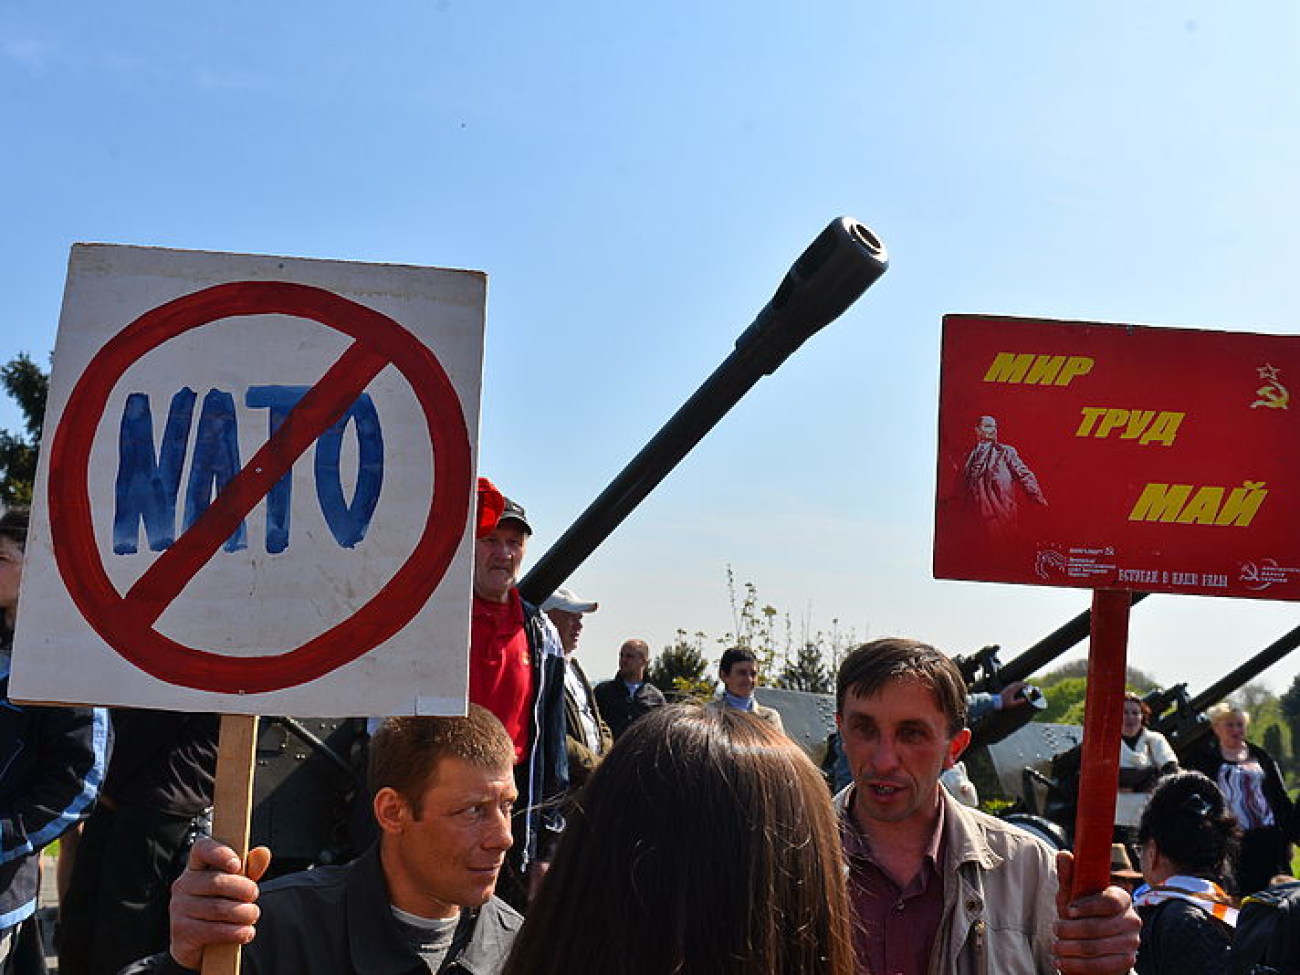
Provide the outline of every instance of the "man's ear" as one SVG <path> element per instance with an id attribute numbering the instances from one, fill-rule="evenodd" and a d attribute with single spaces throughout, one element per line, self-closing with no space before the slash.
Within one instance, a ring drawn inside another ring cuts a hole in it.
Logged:
<path id="1" fill-rule="evenodd" d="M 382 831 L 392 833 L 401 833 L 411 818 L 410 804 L 392 787 L 385 787 L 378 790 L 373 800 L 373 810 L 376 821 Z"/>
<path id="2" fill-rule="evenodd" d="M 969 728 L 962 728 L 950 741 L 944 764 L 945 769 L 951 768 L 958 760 L 969 744 L 972 734 Z"/>

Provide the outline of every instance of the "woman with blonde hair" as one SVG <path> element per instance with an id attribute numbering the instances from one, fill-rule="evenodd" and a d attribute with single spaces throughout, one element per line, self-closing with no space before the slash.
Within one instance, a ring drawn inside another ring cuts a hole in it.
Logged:
<path id="1" fill-rule="evenodd" d="M 789 738 L 745 712 L 676 705 L 654 710 L 631 726 L 592 775 L 573 812 L 551 868 L 515 942 L 503 975 L 569 975 L 578 971 L 610 975 L 848 975 L 854 970 L 838 825 L 826 786 L 815 766 Z"/>
<path id="2" fill-rule="evenodd" d="M 1290 873 L 1291 843 L 1294 835 L 1293 804 L 1286 790 L 1277 762 L 1262 748 L 1245 740 L 1250 718 L 1242 709 L 1222 702 L 1209 709 L 1208 714 L 1214 734 L 1205 744 L 1195 749 L 1185 763 L 1188 768 L 1201 772 L 1216 783 L 1243 832 L 1241 847 L 1233 877 L 1233 892 L 1240 897 L 1264 888 L 1276 873 Z"/>

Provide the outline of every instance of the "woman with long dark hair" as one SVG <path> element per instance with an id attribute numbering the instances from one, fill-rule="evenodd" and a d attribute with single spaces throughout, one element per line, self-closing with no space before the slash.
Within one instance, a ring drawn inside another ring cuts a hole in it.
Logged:
<path id="1" fill-rule="evenodd" d="M 837 823 L 825 784 L 814 765 L 791 740 L 747 713 L 682 705 L 656 709 L 633 724 L 593 774 L 573 811 L 554 862 L 514 944 L 504 975 L 571 975 L 575 972 L 598 972 L 602 975 L 795 975 L 847 975 L 854 970 Z"/>
<path id="2" fill-rule="evenodd" d="M 1222 884 L 1240 832 L 1217 786 L 1201 773 L 1186 771 L 1163 779 L 1153 792 L 1140 820 L 1139 833 L 1141 867 L 1146 883 L 1135 892 L 1134 903 L 1143 922 L 1137 966 L 1138 975 L 1183 975 L 1190 972 L 1211 975 L 1225 973 L 1237 914 Z"/>

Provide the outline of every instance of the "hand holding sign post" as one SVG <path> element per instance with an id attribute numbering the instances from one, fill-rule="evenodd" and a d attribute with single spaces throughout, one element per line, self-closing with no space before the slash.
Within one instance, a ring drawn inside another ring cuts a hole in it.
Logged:
<path id="1" fill-rule="evenodd" d="M 469 524 L 482 355 L 484 278 L 473 272 L 82 245 L 73 249 L 45 422 L 51 438 L 39 474 L 11 686 L 14 698 L 223 712 L 217 820 L 220 837 L 242 853 L 246 847 L 251 744 L 257 714 L 298 713 L 329 715 L 464 713 L 472 539 Z"/>
<path id="2" fill-rule="evenodd" d="M 1300 374 L 1300 340 L 1295 337 L 949 315 L 944 324 L 934 568 L 937 577 L 1091 588 L 1094 592 L 1080 807 L 1076 836 L 1075 893 L 1092 893 L 1107 884 L 1130 601 L 1134 592 L 1159 592 L 1300 600 L 1300 526 L 1291 515 L 1300 483 L 1300 462 L 1289 448 L 1298 433 L 1286 383 Z"/>

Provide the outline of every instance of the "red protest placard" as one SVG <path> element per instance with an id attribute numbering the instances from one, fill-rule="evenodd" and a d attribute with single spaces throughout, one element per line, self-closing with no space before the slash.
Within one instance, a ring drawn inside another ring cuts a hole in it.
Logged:
<path id="1" fill-rule="evenodd" d="M 934 569 L 936 577 L 1048 585 L 1300 600 L 1300 520 L 1295 516 L 1300 485 L 1300 401 L 1292 404 L 1290 388 L 1300 382 L 1300 341 L 1298 337 L 990 317 L 948 316 L 944 320 L 939 428 Z"/>

